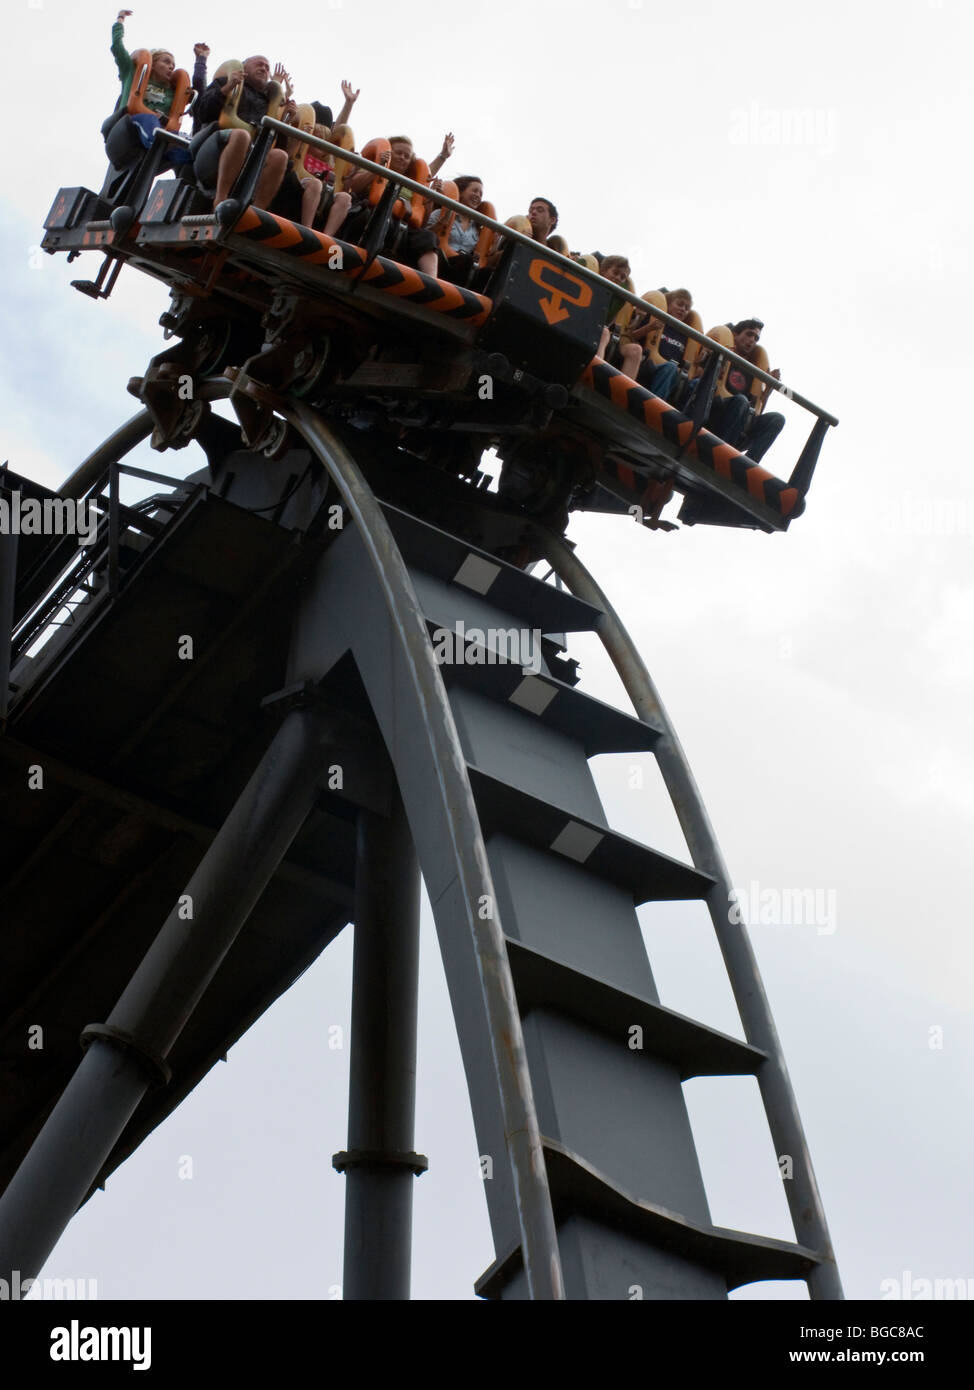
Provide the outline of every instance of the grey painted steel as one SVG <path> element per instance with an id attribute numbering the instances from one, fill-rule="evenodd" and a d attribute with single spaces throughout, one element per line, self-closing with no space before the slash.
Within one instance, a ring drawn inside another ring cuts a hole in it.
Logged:
<path id="1" fill-rule="evenodd" d="M 151 434 L 155 424 L 148 410 L 143 409 L 122 425 L 82 462 L 57 490 L 60 497 L 79 499 L 86 495 L 113 463 L 130 451 Z M 223 399 L 230 395 L 232 384 L 227 378 L 215 377 L 199 383 L 198 398 L 209 401 Z"/>
<path id="2" fill-rule="evenodd" d="M 652 680 L 633 643 L 600 587 L 562 539 L 550 534 L 545 543 L 545 557 L 574 594 L 602 610 L 603 615 L 596 630 L 620 676 L 637 714 L 665 730 L 654 751 L 695 865 L 716 880 L 706 899 L 749 1044 L 768 1054 L 758 1073 L 758 1081 L 777 1154 L 789 1154 L 794 1160 L 794 1177 L 784 1184 L 798 1241 L 819 1253 L 823 1262 L 807 1275 L 810 1294 L 815 1299 L 842 1299 L 843 1294 L 823 1207 L 799 1113 L 776 1030 L 747 932 L 731 911 L 733 886 L 688 761 Z"/>
<path id="3" fill-rule="evenodd" d="M 18 546 L 18 535 L 11 533 L 0 534 L 0 721 L 6 719 L 9 696 L 9 683 L 14 612 Z"/>
<path id="4" fill-rule="evenodd" d="M 348 151 L 310 134 L 303 134 L 302 142 L 391 181 L 413 192 L 420 192 L 424 198 L 440 207 L 459 212 L 481 226 L 488 227 L 508 240 L 518 242 L 538 252 L 543 250 L 545 257 L 587 283 L 611 290 L 614 296 L 642 310 L 646 309 L 647 301 L 569 257 L 540 244 L 532 238 L 405 175 L 393 174 L 386 168 L 352 151 Z M 721 358 L 737 364 L 759 380 L 777 390 L 830 425 L 838 425 L 838 419 L 774 377 L 666 311 L 653 306 L 653 315 L 717 354 Z M 265 116 L 260 124 L 293 138 L 294 127 Z"/>
<path id="5" fill-rule="evenodd" d="M 292 401 L 281 410 L 309 443 L 332 478 L 356 528 L 336 541 L 332 549 L 344 551 L 337 561 L 328 552 L 320 568 L 320 592 L 305 614 L 304 646 L 298 641 L 302 668 L 290 673 L 298 678 L 323 674 L 329 660 L 338 660 L 351 643 L 393 761 L 432 904 L 451 990 L 463 993 L 462 1005 L 454 1004 L 469 1081 L 474 1067 L 497 1108 L 498 1160 L 505 1168 L 488 1191 L 510 1190 L 531 1296 L 539 1300 L 565 1297 L 557 1236 L 521 1022 L 498 913 L 483 907 L 498 902 L 456 725 L 414 586 L 382 510 L 348 451 L 312 409 Z"/>
<path id="6" fill-rule="evenodd" d="M 356 856 L 350 1074 L 343 1294 L 345 1300 L 407 1300 L 410 1295 L 411 1232 L 414 1171 L 402 1161 L 414 1145 L 419 947 L 420 870 L 402 803 L 396 797 L 392 816 L 386 818 L 364 810 L 359 813 Z"/>
<path id="7" fill-rule="evenodd" d="M 64 1092 L 0 1201 L 0 1271 L 6 1279 L 15 1268 L 23 1278 L 36 1276 L 86 1194 L 146 1091 L 158 1075 L 158 1061 L 167 1055 L 311 809 L 327 751 L 328 724 L 316 715 L 295 710 L 286 718 L 186 888 L 193 916 L 185 920 L 177 903 Z M 108 1030 L 119 1042 L 106 1041 Z"/>
<path id="8" fill-rule="evenodd" d="M 319 566 L 319 590 L 300 621 L 296 647 L 301 663 L 288 679 L 321 680 L 350 651 L 396 769 L 434 910 L 482 1155 L 495 1164 L 485 1185 L 496 1250 L 524 1252 L 525 1201 L 500 1161 L 511 1126 L 499 1105 L 498 1060 L 524 1067 L 545 1145 L 552 1141 L 607 1175 L 612 1185 L 681 1215 L 681 1220 L 708 1229 L 710 1218 L 676 1060 L 631 1048 L 628 1028 L 607 1030 L 546 998 L 522 1017 L 512 990 L 507 1021 L 491 1016 L 481 970 L 469 951 L 472 891 L 460 882 L 450 851 L 459 835 L 487 860 L 475 866 L 494 911 L 476 925 L 500 931 L 498 972 L 510 977 L 509 939 L 549 952 L 557 962 L 618 990 L 635 988 L 651 1009 L 658 1001 L 629 883 L 608 880 L 597 855 L 560 842 L 569 823 L 606 846 L 619 839 L 608 828 L 587 762 L 585 728 L 560 733 L 514 702 L 485 699 L 481 693 L 454 685 L 448 707 L 437 681 L 421 725 L 412 709 L 417 663 L 438 677 L 427 624 L 463 621 L 514 636 L 524 626 L 511 587 L 496 578 L 505 606 L 463 582 L 463 559 L 488 560 L 469 545 L 452 581 L 406 570 L 395 544 L 371 546 L 373 518 L 366 512 L 330 546 Z M 559 1207 L 557 1251 L 566 1297 L 627 1299 L 633 1283 L 666 1297 L 725 1298 L 727 1278 L 705 1260 L 676 1256 L 667 1242 L 619 1232 L 615 1211 L 586 1222 Z M 485 812 L 498 784 L 506 789 L 505 798 L 560 811 L 538 844 L 524 842 L 534 829 L 503 814 L 487 834 Z M 661 864 L 653 896 L 700 897 L 710 880 L 681 865 L 685 891 L 671 893 Z M 411 588 L 415 607 L 390 618 L 382 590 L 400 580 Z M 510 1276 L 499 1291 L 504 1298 L 536 1296 L 530 1276 Z M 445 715 L 457 732 L 446 750 L 434 748 L 429 724 L 441 733 Z M 533 635 L 514 642 L 514 663 L 538 655 Z M 507 780 L 486 779 L 470 766 L 475 755 Z M 417 642 L 404 660 L 405 639 L 415 632 Z M 301 427 L 300 411 L 284 407 L 292 422 Z M 448 778 L 458 791 L 435 794 Z M 302 432 L 313 442 L 310 422 Z"/>

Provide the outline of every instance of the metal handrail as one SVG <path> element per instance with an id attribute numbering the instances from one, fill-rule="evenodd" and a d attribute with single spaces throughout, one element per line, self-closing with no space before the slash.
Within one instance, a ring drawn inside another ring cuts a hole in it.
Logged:
<path id="1" fill-rule="evenodd" d="M 608 288 L 616 296 L 669 325 L 721 357 L 738 365 L 756 378 L 831 425 L 838 425 L 838 419 L 748 360 L 672 315 L 579 263 L 488 216 L 468 207 L 405 175 L 390 172 L 388 168 L 313 135 L 295 131 L 295 127 L 266 116 L 261 121 L 262 126 L 293 138 L 298 132 L 301 141 L 414 192 L 418 192 L 439 206 L 462 214 L 508 239 L 527 246 L 537 252 L 542 248 L 546 257 L 586 282 L 600 289 Z"/>

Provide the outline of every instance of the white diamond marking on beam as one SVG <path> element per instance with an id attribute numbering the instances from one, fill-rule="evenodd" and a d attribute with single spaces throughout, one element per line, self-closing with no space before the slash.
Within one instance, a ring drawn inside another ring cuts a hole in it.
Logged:
<path id="1" fill-rule="evenodd" d="M 603 834 L 571 820 L 562 830 L 550 846 L 551 849 L 583 864 L 604 838 Z"/>
<path id="2" fill-rule="evenodd" d="M 454 576 L 453 581 L 464 586 L 481 595 L 486 595 L 501 570 L 500 566 L 472 553 L 467 556 Z"/>
<path id="3" fill-rule="evenodd" d="M 557 693 L 557 688 L 532 676 L 526 676 L 509 697 L 509 702 L 539 717 L 551 702 Z"/>

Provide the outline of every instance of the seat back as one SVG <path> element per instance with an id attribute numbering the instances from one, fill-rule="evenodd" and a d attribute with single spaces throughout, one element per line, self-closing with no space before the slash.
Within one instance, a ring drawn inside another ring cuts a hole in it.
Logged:
<path id="1" fill-rule="evenodd" d="M 658 346 L 663 326 L 663 320 L 656 318 L 650 318 L 650 329 L 643 340 L 643 347 L 650 361 L 658 367 L 664 360 L 658 350 Z M 647 305 L 666 310 L 666 302 L 665 295 L 660 289 L 653 289 L 643 293 L 641 297 Z"/>
<path id="2" fill-rule="evenodd" d="M 487 227 L 482 227 L 479 235 L 477 244 L 474 250 L 474 263 L 479 266 L 484 263 L 492 251 L 497 234 Z M 482 199 L 478 211 L 496 221 L 497 215 L 493 204 Z"/>
<path id="3" fill-rule="evenodd" d="M 707 331 L 707 337 L 711 338 L 722 346 L 733 349 L 733 335 L 729 326 L 721 324 L 714 327 Z M 716 381 L 714 393 L 716 397 L 725 398 L 731 394 L 727 388 L 726 381 L 730 363 L 725 360 L 722 365 Z"/>
<path id="4" fill-rule="evenodd" d="M 223 129 L 243 128 L 253 137 L 256 133 L 255 125 L 239 117 L 239 105 L 243 90 L 242 82 L 229 100 L 225 101 L 219 117 L 219 126 Z M 284 91 L 279 83 L 271 80 L 266 89 L 268 101 L 266 114 L 274 119 L 281 119 L 285 102 Z M 237 72 L 243 73 L 243 65 L 240 60 L 232 59 L 222 63 L 214 75 L 214 79 L 229 77 Z"/>
<path id="5" fill-rule="evenodd" d="M 309 169 L 305 162 L 308 156 L 312 152 L 308 144 L 294 139 L 291 143 L 293 171 L 300 181 L 310 177 L 314 177 L 318 170 L 314 168 Z M 299 104 L 296 111 L 296 125 L 298 130 L 306 134 L 312 134 L 315 128 L 316 114 L 313 107 L 308 104 Z"/>
<path id="6" fill-rule="evenodd" d="M 692 370 L 700 351 L 700 344 L 692 338 L 687 338 L 682 360 L 680 364 L 681 368 L 688 371 Z M 692 328 L 699 332 L 703 332 L 701 315 L 696 311 L 691 309 L 684 321 L 687 326 Z"/>
<path id="7" fill-rule="evenodd" d="M 355 145 L 355 138 L 351 127 L 345 123 L 332 128 L 330 134 L 326 134 L 324 138 L 346 150 L 354 151 Z M 334 186 L 335 192 L 342 191 L 345 179 L 349 177 L 354 171 L 355 166 L 347 161 L 336 158 L 334 165 Z"/>
<path id="8" fill-rule="evenodd" d="M 366 143 L 361 152 L 363 157 L 377 163 L 381 161 L 383 156 L 391 151 L 391 145 L 387 139 L 381 137 L 370 140 Z M 370 206 L 375 206 L 380 200 L 388 185 L 386 180 L 376 175 L 370 183 L 367 196 L 367 201 Z"/>
<path id="9" fill-rule="evenodd" d="M 752 378 L 752 389 L 749 395 L 753 407 L 756 413 L 760 414 L 763 408 L 765 400 L 765 391 L 764 384 Z M 769 358 L 767 352 L 762 345 L 758 343 L 750 360 L 754 366 L 765 372 L 770 372 Z"/>
<path id="10" fill-rule="evenodd" d="M 397 220 L 407 221 L 410 228 L 419 228 L 424 224 L 430 208 L 428 201 L 418 192 L 413 192 L 405 202 L 402 198 L 396 200 L 392 212 L 392 217 Z M 429 167 L 425 161 L 414 156 L 407 169 L 406 176 L 417 182 L 428 185 L 431 177 Z"/>
<path id="11" fill-rule="evenodd" d="M 127 105 L 127 114 L 159 114 L 150 111 L 144 101 L 145 90 L 151 77 L 152 55 L 148 49 L 137 49 L 132 53 L 133 73 Z M 172 78 L 173 99 L 168 118 L 163 123 L 170 132 L 178 131 L 180 121 L 189 102 L 192 89 L 189 74 L 183 69 L 175 69 Z"/>

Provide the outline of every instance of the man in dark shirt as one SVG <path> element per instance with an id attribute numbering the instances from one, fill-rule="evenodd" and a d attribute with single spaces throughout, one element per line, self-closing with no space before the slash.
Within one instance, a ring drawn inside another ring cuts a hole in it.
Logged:
<path id="1" fill-rule="evenodd" d="M 731 362 L 726 381 L 727 397 L 714 397 L 707 424 L 719 437 L 735 447 L 746 424 L 758 387 L 755 378 Z M 784 417 L 776 413 L 757 413 L 752 421 L 745 452 L 748 458 L 759 461 L 771 446 L 784 426 Z M 758 319 L 747 319 L 730 326 L 735 353 L 748 360 L 754 359 L 764 324 Z M 760 410 L 772 388 L 765 383 L 755 407 Z M 776 369 L 769 374 L 780 380 L 780 371 Z"/>
<path id="2" fill-rule="evenodd" d="M 212 81 L 197 104 L 196 118 L 200 127 L 192 142 L 194 176 L 204 193 L 213 193 L 215 208 L 228 197 L 233 184 L 243 167 L 251 142 L 251 135 L 242 128 L 220 129 L 218 120 L 225 104 L 242 86 L 237 113 L 240 119 L 256 126 L 267 112 L 270 96 L 269 88 L 271 73 L 268 58 L 259 55 L 248 58 L 242 65 L 242 70 Z M 254 206 L 267 207 L 279 189 L 287 169 L 288 157 L 285 148 L 276 147 L 268 152 L 254 198 Z M 288 108 L 295 108 L 290 100 L 285 107 L 285 120 Z"/>

